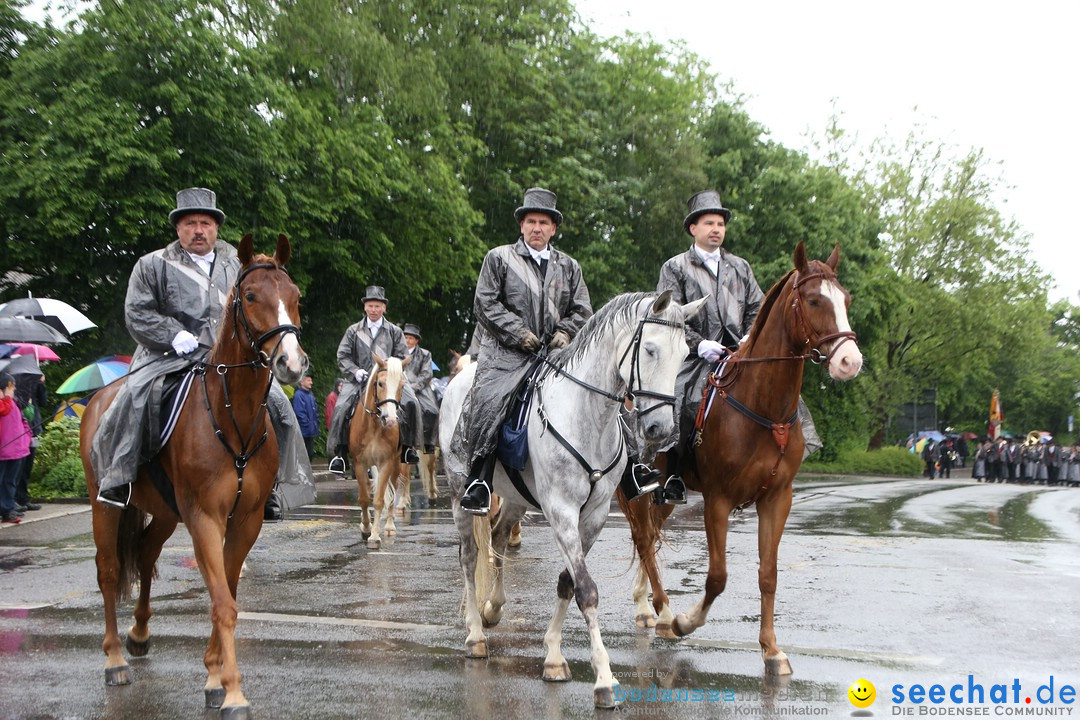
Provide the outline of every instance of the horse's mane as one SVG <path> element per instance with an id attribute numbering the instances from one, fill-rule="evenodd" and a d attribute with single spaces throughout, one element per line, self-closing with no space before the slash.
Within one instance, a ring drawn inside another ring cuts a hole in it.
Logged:
<path id="1" fill-rule="evenodd" d="M 656 299 L 658 293 L 633 292 L 617 296 L 604 305 L 599 311 L 587 320 L 585 324 L 568 346 L 551 361 L 557 367 L 563 367 L 583 357 L 605 330 L 620 323 L 636 323 L 640 318 L 637 313 L 637 306 L 639 302 L 646 299 L 652 301 Z M 669 315 L 676 304 L 672 302 L 662 315 L 667 319 L 672 319 Z"/>

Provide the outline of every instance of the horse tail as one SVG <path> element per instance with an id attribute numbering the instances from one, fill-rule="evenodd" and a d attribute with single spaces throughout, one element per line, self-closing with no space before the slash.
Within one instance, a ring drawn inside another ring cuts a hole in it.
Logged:
<path id="1" fill-rule="evenodd" d="M 138 508 L 128 505 L 121 513 L 118 530 L 116 553 L 119 566 L 117 589 L 117 600 L 124 601 L 131 599 L 133 588 L 139 576 L 139 557 L 146 524 L 146 513 Z"/>
<path id="2" fill-rule="evenodd" d="M 476 564 L 474 579 L 476 590 L 476 604 L 481 610 L 489 597 L 494 583 L 493 559 L 491 542 L 492 524 L 489 518 L 485 516 L 473 516 L 473 538 L 477 549 Z"/>

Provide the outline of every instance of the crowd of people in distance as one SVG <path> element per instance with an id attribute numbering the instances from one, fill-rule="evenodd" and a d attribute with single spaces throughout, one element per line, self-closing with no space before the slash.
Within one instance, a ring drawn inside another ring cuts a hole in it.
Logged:
<path id="1" fill-rule="evenodd" d="M 984 441 L 977 448 L 973 458 L 972 477 L 981 482 L 987 482 L 1054 485 L 1080 487 L 1080 442 L 1070 446 L 1060 446 L 1052 437 L 1043 436 L 1035 442 L 1030 439 L 1021 442 L 1012 437 Z"/>

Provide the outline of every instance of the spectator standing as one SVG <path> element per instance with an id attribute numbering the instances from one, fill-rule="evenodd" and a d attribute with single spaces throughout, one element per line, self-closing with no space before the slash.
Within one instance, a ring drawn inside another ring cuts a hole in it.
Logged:
<path id="1" fill-rule="evenodd" d="M 991 443 L 987 442 L 977 446 L 973 460 L 972 477 L 979 482 L 984 482 L 987 473 L 986 469 L 988 450 Z"/>
<path id="2" fill-rule="evenodd" d="M 29 454 L 24 460 L 15 492 L 15 501 L 17 509 L 32 511 L 41 510 L 41 505 L 31 502 L 28 490 L 28 483 L 32 472 L 39 437 L 43 431 L 43 409 L 48 407 L 48 397 L 44 375 L 27 374 L 16 377 L 16 402 L 24 408 L 24 416 L 29 413 L 28 421 L 32 435 L 30 442 Z"/>
<path id="3" fill-rule="evenodd" d="M 15 491 L 24 458 L 28 455 L 31 434 L 27 423 L 15 401 L 15 380 L 9 373 L 0 373 L 0 520 L 4 523 L 18 523 L 22 520 L 16 509 L 15 498 Z"/>
<path id="4" fill-rule="evenodd" d="M 299 385 L 295 391 L 291 402 L 299 424 L 299 428 L 304 441 L 309 461 L 314 457 L 314 442 L 319 433 L 319 426 L 316 402 L 311 390 L 313 383 L 312 373 L 308 371 L 301 379 Z"/>
<path id="5" fill-rule="evenodd" d="M 925 463 L 924 475 L 929 479 L 934 479 L 935 475 L 936 444 L 932 438 L 927 440 L 920 457 Z"/>
<path id="6" fill-rule="evenodd" d="M 326 397 L 324 405 L 324 416 L 327 428 L 329 428 L 338 399 L 345 382 L 344 378 L 336 378 L 333 389 Z"/>

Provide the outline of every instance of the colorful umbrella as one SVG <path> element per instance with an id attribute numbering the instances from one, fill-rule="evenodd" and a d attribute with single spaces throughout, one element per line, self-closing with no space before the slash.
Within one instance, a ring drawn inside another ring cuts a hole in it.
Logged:
<path id="1" fill-rule="evenodd" d="M 59 420 L 64 417 L 77 417 L 81 418 L 86 409 L 86 405 L 90 397 L 82 397 L 63 401 L 57 407 L 54 413 L 53 420 Z"/>
<path id="2" fill-rule="evenodd" d="M 65 394 L 89 391 L 102 387 L 127 374 L 131 360 L 130 356 L 113 355 L 99 360 L 81 368 L 66 379 L 56 390 L 56 394 Z"/>
<path id="3" fill-rule="evenodd" d="M 8 344 L 14 348 L 12 355 L 32 355 L 39 361 L 59 361 L 60 359 L 56 352 L 47 346 L 30 343 L 13 342 Z"/>
<path id="4" fill-rule="evenodd" d="M 38 298 L 29 297 L 15 299 L 0 306 L 0 316 L 13 316 L 33 318 L 44 322 L 68 335 L 97 326 L 79 310 L 63 301 L 47 298 Z"/>

